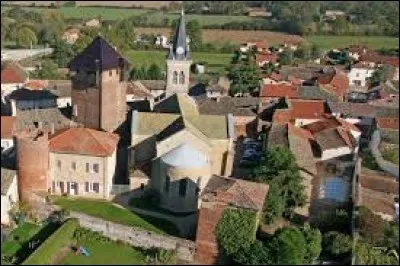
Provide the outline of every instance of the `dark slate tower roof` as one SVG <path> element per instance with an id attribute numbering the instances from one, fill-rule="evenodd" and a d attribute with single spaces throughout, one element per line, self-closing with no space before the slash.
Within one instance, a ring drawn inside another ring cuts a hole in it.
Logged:
<path id="1" fill-rule="evenodd" d="M 168 57 L 168 59 L 177 60 L 190 60 L 191 56 L 189 50 L 189 46 L 187 42 L 186 30 L 185 23 L 184 13 L 183 8 L 180 19 L 180 20 L 177 26 L 174 38 L 173 44 L 170 50 Z M 180 47 L 184 48 L 183 49 L 183 53 L 179 53 L 178 49 Z"/>
<path id="2" fill-rule="evenodd" d="M 100 36 L 98 36 L 93 40 L 91 44 L 87 47 L 70 62 L 68 66 L 71 70 L 84 69 L 96 71 L 99 66 L 100 70 L 105 70 L 118 67 L 123 65 L 126 66 L 130 63 L 124 58 Z M 98 67 L 96 66 L 96 60 L 98 60 Z"/>

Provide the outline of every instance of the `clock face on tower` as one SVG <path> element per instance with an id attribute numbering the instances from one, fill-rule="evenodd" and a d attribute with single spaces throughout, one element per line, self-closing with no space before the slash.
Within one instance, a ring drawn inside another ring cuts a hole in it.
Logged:
<path id="1" fill-rule="evenodd" d="M 183 46 L 182 48 L 181 46 L 177 48 L 177 53 L 180 54 L 180 55 L 184 53 L 184 51 Z"/>

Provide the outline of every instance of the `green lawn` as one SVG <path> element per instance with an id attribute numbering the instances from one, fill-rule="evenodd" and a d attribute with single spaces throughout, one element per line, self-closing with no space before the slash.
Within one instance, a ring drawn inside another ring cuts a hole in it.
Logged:
<path id="1" fill-rule="evenodd" d="M 124 54 L 134 67 L 139 67 L 143 65 L 149 66 L 150 64 L 155 63 L 162 69 L 165 69 L 166 63 L 167 51 L 143 51 L 131 50 L 124 53 Z M 201 61 L 207 62 L 208 66 L 206 67 L 206 71 L 224 71 L 225 67 L 229 66 L 232 56 L 231 54 L 225 54 L 203 53 L 193 53 L 193 63 L 203 62 Z"/>
<path id="2" fill-rule="evenodd" d="M 41 228 L 39 225 L 28 223 L 24 223 L 24 224 L 20 226 L 13 231 L 11 233 L 8 237 L 8 238 L 1 246 L 1 253 L 3 259 L 3 256 L 12 256 L 16 254 L 33 236 L 39 232 Z M 1 263 L 3 265 L 8 264 L 2 260 Z"/>
<path id="3" fill-rule="evenodd" d="M 141 252 L 127 245 L 123 244 L 118 244 L 115 242 L 105 242 L 90 240 L 85 242 L 81 244 L 87 249 L 90 254 L 89 257 L 82 255 L 78 255 L 73 252 L 68 253 L 59 263 L 59 265 L 141 265 L 145 264 L 145 255 Z"/>
<path id="4" fill-rule="evenodd" d="M 399 47 L 399 37 L 371 36 L 333 36 L 317 35 L 313 36 L 305 37 L 306 41 L 319 46 L 323 49 L 342 48 L 346 47 L 352 44 L 364 44 L 373 49 L 388 48 L 392 48 Z"/>
<path id="5" fill-rule="evenodd" d="M 88 19 L 101 17 L 102 20 L 117 20 L 132 16 L 136 16 L 147 13 L 148 21 L 151 23 L 159 23 L 167 18 L 171 21 L 175 19 L 179 18 L 180 14 L 166 13 L 159 11 L 144 9 L 121 8 L 101 7 L 61 7 L 57 9 L 67 19 Z M 187 14 L 186 17 L 187 21 L 194 20 L 198 20 L 201 25 L 210 25 L 217 24 L 219 25 L 231 22 L 245 22 L 255 20 L 256 18 L 245 16 L 233 16 L 211 15 L 205 15 Z M 42 10 L 49 10 L 48 8 L 40 7 L 24 7 L 25 9 L 41 11 Z M 11 7 L 1 7 L 1 12 L 4 12 Z"/>
<path id="6" fill-rule="evenodd" d="M 107 201 L 83 199 L 75 199 L 60 197 L 55 197 L 55 203 L 63 208 L 75 211 L 80 212 L 106 220 L 130 226 L 138 227 L 150 231 L 157 233 L 164 234 L 177 235 L 178 231 L 174 224 L 162 219 L 140 215 L 123 208 L 120 208 Z"/>
<path id="7" fill-rule="evenodd" d="M 398 165 L 399 163 L 399 147 L 398 145 L 393 147 L 388 147 L 381 149 L 381 153 L 383 158 L 386 160 Z"/>
<path id="8" fill-rule="evenodd" d="M 194 214 L 192 213 L 194 212 L 177 213 L 169 211 L 170 210 L 163 209 L 159 207 L 152 204 L 151 200 L 150 200 L 145 197 L 141 197 L 143 198 L 131 198 L 129 201 L 129 205 L 136 208 L 147 210 L 174 216 L 179 217 L 183 217 Z"/>

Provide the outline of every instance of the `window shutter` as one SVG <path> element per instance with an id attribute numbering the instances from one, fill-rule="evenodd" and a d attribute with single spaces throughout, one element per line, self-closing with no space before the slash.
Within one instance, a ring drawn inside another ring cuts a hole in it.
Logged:
<path id="1" fill-rule="evenodd" d="M 52 183 L 52 189 L 53 193 L 54 193 L 56 189 L 56 184 L 54 180 Z"/>
<path id="2" fill-rule="evenodd" d="M 85 182 L 85 192 L 89 192 L 89 182 Z"/>
<path id="3" fill-rule="evenodd" d="M 89 173 L 89 163 L 86 163 L 86 172 Z"/>
<path id="4" fill-rule="evenodd" d="M 69 195 L 70 191 L 70 182 L 67 182 L 67 192 Z"/>

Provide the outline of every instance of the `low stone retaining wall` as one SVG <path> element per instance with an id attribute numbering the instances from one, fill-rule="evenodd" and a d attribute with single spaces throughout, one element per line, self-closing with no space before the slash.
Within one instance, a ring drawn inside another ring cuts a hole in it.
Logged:
<path id="1" fill-rule="evenodd" d="M 381 136 L 379 131 L 377 129 L 373 134 L 370 144 L 370 146 L 371 152 L 380 168 L 386 172 L 392 175 L 398 179 L 399 177 L 399 166 L 383 159 L 381 152 L 379 150 L 379 145 L 381 140 Z"/>
<path id="2" fill-rule="evenodd" d="M 82 213 L 70 211 L 70 216 L 78 219 L 80 226 L 87 228 L 94 231 L 100 232 L 104 235 L 114 240 L 121 240 L 126 242 L 135 247 L 140 247 L 145 249 L 154 248 L 160 248 L 168 250 L 176 250 L 180 259 L 186 261 L 191 262 L 194 260 L 195 250 L 195 242 L 171 236 L 166 236 L 143 230 L 139 228 L 122 225 L 100 219 Z"/>

